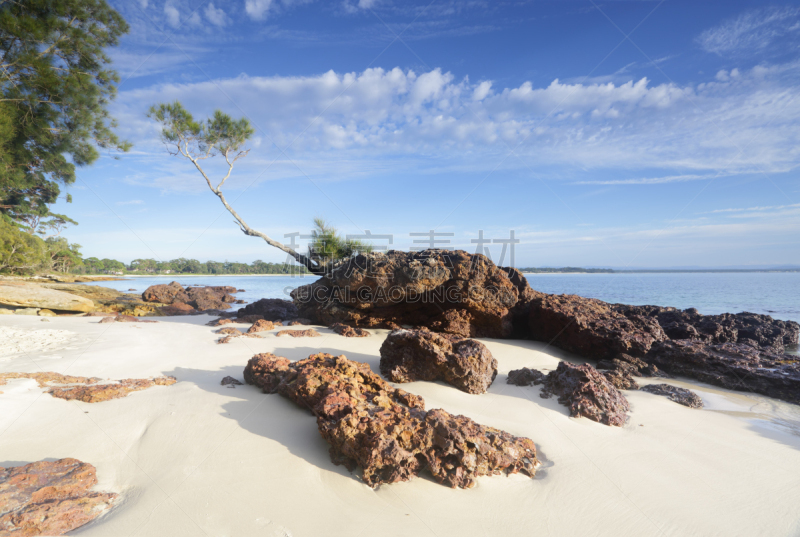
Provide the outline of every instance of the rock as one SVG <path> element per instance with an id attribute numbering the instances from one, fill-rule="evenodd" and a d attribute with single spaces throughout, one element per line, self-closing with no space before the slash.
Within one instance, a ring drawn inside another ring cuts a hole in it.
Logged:
<path id="1" fill-rule="evenodd" d="M 303 318 L 299 318 L 290 321 L 286 324 L 289 326 L 307 325 L 311 325 L 314 323 L 308 319 Z"/>
<path id="2" fill-rule="evenodd" d="M 545 376 L 541 371 L 524 367 L 522 369 L 509 371 L 507 379 L 507 384 L 519 386 L 524 386 L 539 385 L 543 383 Z"/>
<path id="3" fill-rule="evenodd" d="M 226 386 L 230 388 L 235 388 L 235 386 L 239 385 L 243 385 L 243 383 L 236 379 L 230 376 L 227 376 L 222 379 L 221 384 L 221 385 Z"/>
<path id="4" fill-rule="evenodd" d="M 191 306 L 187 304 L 180 302 L 176 302 L 174 303 L 160 308 L 160 312 L 164 315 L 169 316 L 186 315 L 190 315 L 198 313 L 198 310 Z"/>
<path id="5" fill-rule="evenodd" d="M 220 318 L 212 320 L 207 323 L 205 323 L 209 326 L 220 326 L 233 323 L 234 321 L 231 319 L 223 318 Z"/>
<path id="6" fill-rule="evenodd" d="M 371 334 L 367 331 L 361 328 L 356 327 L 352 327 L 339 323 L 334 324 L 329 327 L 336 333 L 345 337 L 369 337 Z"/>
<path id="7" fill-rule="evenodd" d="M 786 346 L 797 345 L 800 334 L 800 323 L 773 319 L 769 316 L 745 312 L 736 314 L 700 315 L 695 308 L 680 310 L 673 308 L 654 306 L 635 306 L 615 305 L 617 311 L 626 315 L 648 316 L 657 319 L 670 340 L 696 340 L 712 344 L 727 343 L 745 343 L 774 352 L 784 352 Z"/>
<path id="8" fill-rule="evenodd" d="M 159 321 L 151 320 L 144 320 L 134 316 L 117 314 L 113 316 L 106 316 L 101 319 L 99 323 L 123 322 L 142 323 L 155 323 Z"/>
<path id="9" fill-rule="evenodd" d="M 237 299 L 228 294 L 227 290 L 234 289 L 229 287 L 189 287 L 186 291 L 190 299 L 188 302 L 198 310 L 203 311 L 229 309 L 230 307 L 229 303 L 233 302 Z"/>
<path id="10" fill-rule="evenodd" d="M 245 292 L 245 290 L 243 289 L 238 289 L 234 292 L 240 293 L 238 292 Z"/>
<path id="11" fill-rule="evenodd" d="M 264 331 L 268 331 L 274 329 L 274 324 L 270 321 L 265 320 L 261 319 L 256 321 L 248 330 L 247 333 L 255 333 Z"/>
<path id="12" fill-rule="evenodd" d="M 0 308 L 0 315 L 12 315 L 14 314 L 14 310 L 12 309 L 1 307 Z"/>
<path id="13" fill-rule="evenodd" d="M 423 326 L 435 331 L 450 333 L 465 337 L 485 337 L 504 338 L 513 336 L 513 310 L 519 305 L 521 288 L 527 286 L 527 279 L 513 283 L 508 272 L 496 266 L 486 257 L 461 251 L 433 250 L 415 252 L 390 251 L 361 254 L 343 261 L 314 283 L 296 288 L 291 294 L 301 315 L 326 326 L 338 323 L 364 328 L 375 327 L 398 328 L 402 325 Z M 533 292 L 527 287 L 526 300 Z"/>
<path id="14" fill-rule="evenodd" d="M 703 408 L 703 401 L 697 394 L 687 389 L 666 384 L 651 384 L 640 388 L 640 391 L 646 392 L 667 397 L 671 400 L 675 402 L 691 408 Z"/>
<path id="15" fill-rule="evenodd" d="M 142 294 L 142 299 L 147 302 L 154 302 L 168 305 L 177 302 L 187 303 L 191 300 L 179 282 L 174 281 L 168 284 L 163 284 L 153 285 L 147 288 Z"/>
<path id="16" fill-rule="evenodd" d="M 617 369 L 614 370 L 602 371 L 601 372 L 612 385 L 619 390 L 635 390 L 639 389 L 639 385 L 633 378 L 631 374 L 625 371 Z"/>
<path id="17" fill-rule="evenodd" d="M 714 385 L 733 390 L 752 392 L 783 400 L 800 405 L 800 357 L 794 355 L 782 354 L 760 349 L 747 344 L 735 343 L 709 344 L 701 341 L 679 340 L 661 342 L 652 348 L 644 360 L 673 375 L 681 375 Z"/>
<path id="18" fill-rule="evenodd" d="M 535 445 L 530 439 L 516 437 L 496 429 L 480 425 L 463 416 L 455 416 L 439 409 L 425 412 L 423 398 L 393 387 L 371 371 L 367 364 L 352 361 L 344 357 L 320 353 L 294 363 L 285 358 L 267 354 L 256 355 L 249 361 L 244 373 L 245 382 L 261 387 L 265 393 L 277 393 L 310 410 L 317 418 L 317 425 L 322 437 L 329 443 L 332 462 L 344 465 L 352 471 L 357 467 L 362 468 L 362 480 L 370 486 L 410 480 L 427 468 L 437 482 L 453 487 L 470 488 L 478 476 L 519 473 L 533 477 L 537 463 Z"/>
<path id="19" fill-rule="evenodd" d="M 134 292 L 138 290 L 134 288 L 133 288 L 129 288 L 128 291 L 130 292 Z"/>
<path id="20" fill-rule="evenodd" d="M 117 495 L 113 493 L 95 492 L 90 491 L 97 483 L 95 466 L 74 459 L 67 458 L 51 462 L 47 461 L 34 462 L 23 466 L 0 468 L 0 536 L 62 535 L 91 521 L 111 508 Z"/>
<path id="21" fill-rule="evenodd" d="M 418 330 L 397 330 L 390 333 L 380 348 L 380 370 L 382 375 L 392 382 L 434 381 L 441 380 L 465 392 L 475 394 L 485 393 L 497 374 L 497 363 L 486 346 L 478 341 L 437 334 L 424 329 Z"/>
<path id="22" fill-rule="evenodd" d="M 7 380 L 23 378 L 35 379 L 40 388 L 49 388 L 45 391 L 54 397 L 69 400 L 77 400 L 88 403 L 95 403 L 125 397 L 131 392 L 143 390 L 155 386 L 167 386 L 177 383 L 175 377 L 168 376 L 149 379 L 126 379 L 108 382 L 96 377 L 89 378 L 64 375 L 52 372 L 42 372 L 38 373 L 0 373 L 0 385 L 6 384 Z"/>
<path id="23" fill-rule="evenodd" d="M 631 313 L 627 316 L 616 311 L 612 305 L 599 300 L 580 297 L 576 295 L 540 295 L 532 300 L 529 309 L 529 335 L 534 339 L 545 342 L 583 357 L 598 360 L 611 359 L 621 353 L 639 357 L 644 356 L 654 342 L 666 340 L 667 338 L 656 319 Z"/>
<path id="24" fill-rule="evenodd" d="M 46 288 L 32 284 L 13 282 L 2 282 L 0 286 L 0 304 L 20 308 L 44 308 L 52 310 L 84 312 L 91 312 L 94 308 L 94 303 L 88 299 L 68 293 Z"/>
<path id="25" fill-rule="evenodd" d="M 21 308 L 14 311 L 15 315 L 27 315 L 34 316 L 38 315 L 39 309 L 37 308 Z"/>
<path id="26" fill-rule="evenodd" d="M 247 302 L 247 301 L 240 299 L 238 299 L 233 303 L 238 304 L 246 304 Z"/>
<path id="27" fill-rule="evenodd" d="M 44 317 L 55 317 L 58 315 L 52 311 L 48 309 L 42 309 L 38 311 L 38 315 Z"/>
<path id="28" fill-rule="evenodd" d="M 631 376 L 647 377 L 660 376 L 667 376 L 658 370 L 655 365 L 647 363 L 641 359 L 622 353 L 611 360 L 602 360 L 598 362 L 597 369 L 604 369 L 614 371 L 619 371 Z"/>
<path id="29" fill-rule="evenodd" d="M 221 338 L 220 337 L 217 341 L 217 344 L 226 344 L 230 343 L 233 339 L 233 337 L 231 336 L 226 336 Z"/>
<path id="30" fill-rule="evenodd" d="M 216 331 L 216 333 L 221 334 L 230 335 L 235 337 L 237 336 L 241 336 L 244 334 L 239 329 L 231 327 L 226 327 Z"/>
<path id="31" fill-rule="evenodd" d="M 261 315 L 247 315 L 245 316 L 231 319 L 232 322 L 241 323 L 254 323 L 259 320 L 263 320 L 265 318 Z"/>
<path id="32" fill-rule="evenodd" d="M 94 305 L 95 311 L 119 313 L 136 316 L 155 315 L 160 314 L 157 306 L 143 301 L 141 295 L 123 293 L 109 288 L 93 285 L 68 284 L 64 283 L 40 283 L 39 286 L 69 293 L 91 300 Z"/>
<path id="33" fill-rule="evenodd" d="M 589 364 L 577 365 L 563 361 L 558 364 L 557 368 L 546 376 L 543 383 L 544 387 L 541 396 L 547 398 L 554 394 L 558 396 L 558 402 L 569 407 L 571 417 L 585 417 L 603 424 L 614 426 L 622 426 L 627 422 L 628 401 L 606 377 Z"/>
<path id="34" fill-rule="evenodd" d="M 240 318 L 251 315 L 260 315 L 263 319 L 273 321 L 298 317 L 296 306 L 291 301 L 280 299 L 261 299 L 238 310 L 238 315 Z"/>
<path id="35" fill-rule="evenodd" d="M 319 337 L 322 335 L 314 329 L 308 329 L 304 330 L 282 330 L 274 334 L 277 337 L 283 337 L 287 336 L 294 337 Z"/>

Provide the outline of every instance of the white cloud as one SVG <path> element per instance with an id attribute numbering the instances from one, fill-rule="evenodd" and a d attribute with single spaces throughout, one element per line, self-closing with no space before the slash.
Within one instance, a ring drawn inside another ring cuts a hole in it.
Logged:
<path id="1" fill-rule="evenodd" d="M 206 6 L 205 11 L 205 15 L 208 20 L 213 24 L 219 27 L 223 27 L 229 22 L 226 13 L 222 9 L 218 9 L 214 7 L 213 1 Z"/>
<path id="2" fill-rule="evenodd" d="M 167 22 L 171 27 L 175 28 L 179 27 L 180 23 L 180 14 L 178 10 L 174 5 L 168 3 L 164 5 L 164 12 Z"/>
<path id="3" fill-rule="evenodd" d="M 746 12 L 735 18 L 725 21 L 721 25 L 704 31 L 698 38 L 698 42 L 704 50 L 721 55 L 735 53 L 755 54 L 761 52 L 782 37 L 800 32 L 800 9 L 787 7 L 783 8 L 772 8 L 756 10 Z"/>
<path id="4" fill-rule="evenodd" d="M 270 9 L 273 0 L 245 0 L 245 11 L 253 20 L 263 20 Z"/>
<path id="5" fill-rule="evenodd" d="M 265 158 L 275 147 L 288 147 L 299 158 L 327 158 L 331 152 L 358 164 L 405 154 L 404 165 L 427 158 L 439 168 L 493 168 L 512 148 L 521 159 L 508 159 L 507 165 L 542 169 L 548 166 L 564 166 L 580 177 L 595 170 L 615 169 L 627 172 L 600 184 L 654 184 L 725 177 L 741 173 L 786 172 L 800 165 L 800 96 L 794 68 L 783 64 L 731 72 L 696 86 L 652 85 L 646 78 L 621 84 L 565 84 L 557 80 L 542 88 L 529 83 L 491 91 L 491 81 L 474 84 L 437 69 L 419 74 L 414 71 L 371 69 L 358 73 L 329 73 L 304 77 L 241 77 L 191 84 L 169 84 L 122 92 L 114 106 L 125 136 L 144 152 L 158 139 L 158 128 L 143 116 L 147 107 L 155 102 L 179 99 L 200 118 L 220 108 L 236 117 L 248 115 L 265 141 L 248 159 Z M 668 174 L 654 175 L 652 169 L 669 169 Z"/>

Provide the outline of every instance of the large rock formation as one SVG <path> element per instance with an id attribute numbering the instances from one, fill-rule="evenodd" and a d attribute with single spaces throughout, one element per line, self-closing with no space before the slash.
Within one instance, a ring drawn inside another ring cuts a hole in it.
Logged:
<path id="1" fill-rule="evenodd" d="M 248 316 L 258 315 L 262 318 L 269 321 L 280 321 L 297 318 L 298 314 L 296 306 L 291 301 L 280 299 L 274 299 L 266 298 L 261 299 L 238 310 L 237 315 L 240 318 Z"/>
<path id="2" fill-rule="evenodd" d="M 54 397 L 69 400 L 77 400 L 87 403 L 95 403 L 124 397 L 133 392 L 142 390 L 156 386 L 167 386 L 177 383 L 176 377 L 165 376 L 148 379 L 125 379 L 118 381 L 107 381 L 94 377 L 89 378 L 64 375 L 52 372 L 24 373 L 13 373 L 0 373 L 0 385 L 4 385 L 10 379 L 28 378 L 35 380 L 40 387 L 48 388 L 46 392 Z"/>
<path id="3" fill-rule="evenodd" d="M 361 467 L 363 481 L 371 486 L 409 480 L 427 468 L 438 482 L 453 487 L 472 487 L 477 476 L 517 473 L 533 476 L 537 462 L 534 443 L 530 439 L 515 437 L 494 428 L 482 426 L 463 416 L 454 416 L 442 410 L 425 411 L 422 398 L 391 386 L 370 370 L 367 364 L 351 361 L 344 357 L 320 353 L 294 363 L 285 358 L 267 354 L 256 355 L 249 362 L 244 372 L 245 382 L 261 387 L 265 393 L 278 393 L 311 411 L 316 417 L 320 433 L 330 446 L 331 458 L 335 464 L 342 464 L 351 470 Z"/>
<path id="4" fill-rule="evenodd" d="M 72 294 L 27 283 L 9 282 L 2 282 L 0 286 L 0 305 L 22 308 L 44 308 L 52 310 L 79 312 L 90 312 L 94 310 L 94 304 L 91 300 Z"/>
<path id="5" fill-rule="evenodd" d="M 351 326 L 397 328 L 403 325 L 424 326 L 434 331 L 450 333 L 465 337 L 482 337 L 505 338 L 513 335 L 515 315 L 522 315 L 521 304 L 526 304 L 535 294 L 517 270 L 499 268 L 483 255 L 475 255 L 462 251 L 427 250 L 419 252 L 388 251 L 358 255 L 343 261 L 314 283 L 295 289 L 291 295 L 301 315 L 324 325 L 340 322 Z"/>
<path id="6" fill-rule="evenodd" d="M 389 381 L 401 383 L 421 380 L 428 381 L 441 380 L 465 392 L 475 394 L 485 393 L 497 374 L 497 362 L 486 346 L 478 341 L 433 333 L 426 329 L 414 330 L 401 329 L 390 333 L 380 348 L 380 371 Z"/>
<path id="7" fill-rule="evenodd" d="M 172 282 L 168 284 L 159 284 L 148 287 L 142 294 L 143 300 L 168 306 L 164 311 L 165 314 L 174 315 L 194 312 L 186 309 L 187 305 L 199 311 L 219 310 L 230 309 L 230 303 L 237 301 L 231 294 L 237 292 L 236 287 L 226 286 L 190 286 L 185 288 L 177 282 Z"/>
<path id="8" fill-rule="evenodd" d="M 538 371 L 525 368 L 509 372 L 507 383 L 516 385 L 537 384 L 545 384 L 540 396 L 547 399 L 554 394 L 558 396 L 558 402 L 569 408 L 571 417 L 585 417 L 606 425 L 621 426 L 626 423 L 629 406 L 627 399 L 606 377 L 589 364 L 578 365 L 561 361 L 555 370 L 545 375 Z"/>
<path id="9" fill-rule="evenodd" d="M 117 495 L 113 493 L 91 492 L 91 488 L 97 484 L 96 471 L 93 466 L 75 459 L 66 458 L 51 462 L 42 461 L 16 467 L 0 468 L 0 536 L 18 536 L 61 535 L 88 523 L 108 510 L 112 505 Z"/>
<path id="10" fill-rule="evenodd" d="M 644 359 L 673 375 L 681 375 L 733 390 L 753 392 L 785 400 L 800 405 L 800 358 L 793 355 L 781 354 L 759 349 L 748 344 L 736 343 L 711 344 L 700 341 L 679 340 L 660 342 L 653 346 Z"/>

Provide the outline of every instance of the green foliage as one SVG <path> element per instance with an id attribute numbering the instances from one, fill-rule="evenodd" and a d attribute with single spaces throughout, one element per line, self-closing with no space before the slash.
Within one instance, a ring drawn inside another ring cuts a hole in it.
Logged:
<path id="1" fill-rule="evenodd" d="M 235 120 L 220 110 L 216 110 L 211 118 L 204 121 L 196 121 L 178 100 L 172 103 L 163 103 L 151 106 L 147 115 L 162 125 L 161 139 L 168 147 L 175 146 L 169 151 L 173 154 L 181 154 L 193 160 L 205 158 L 219 154 L 226 158 L 235 160 L 241 154 L 234 157 L 233 153 L 239 152 L 255 131 L 246 118 Z"/>
<path id="2" fill-rule="evenodd" d="M 48 265 L 48 250 L 45 241 L 22 231 L 6 218 L 0 215 L 0 273 L 31 274 Z"/>
<path id="3" fill-rule="evenodd" d="M 0 211 L 16 219 L 32 215 L 45 218 L 49 212 L 47 205 L 54 203 L 60 193 L 60 186 L 74 183 L 76 166 L 89 165 L 99 157 L 98 148 L 128 149 L 129 145 L 114 134 L 115 121 L 108 115 L 107 106 L 116 95 L 117 74 L 108 68 L 110 61 L 103 49 L 118 44 L 120 36 L 129 31 L 125 20 L 103 0 L 17 0 L 0 2 L 0 158 Z"/>
<path id="4" fill-rule="evenodd" d="M 347 239 L 338 234 L 337 229 L 326 223 L 324 219 L 320 218 L 314 218 L 314 230 L 312 230 L 312 239 L 309 245 L 309 253 L 308 257 L 321 265 L 325 265 L 338 260 L 353 256 L 358 253 L 364 253 L 372 251 L 372 245 L 363 241 L 351 239 Z"/>

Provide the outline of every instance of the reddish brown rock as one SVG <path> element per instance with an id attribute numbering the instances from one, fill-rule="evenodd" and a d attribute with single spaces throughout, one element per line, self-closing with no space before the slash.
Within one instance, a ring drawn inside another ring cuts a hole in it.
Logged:
<path id="1" fill-rule="evenodd" d="M 62 535 L 91 521 L 112 507 L 117 495 L 113 493 L 91 492 L 91 488 L 97 484 L 96 471 L 92 465 L 70 458 L 51 462 L 42 461 L 16 467 L 0 468 L 0 535 L 25 537 L 43 535 Z"/>
<path id="2" fill-rule="evenodd" d="M 386 253 L 376 252 L 354 256 L 333 267 L 329 273 L 313 283 L 294 290 L 291 295 L 301 314 L 326 327 L 338 322 L 357 327 L 384 327 L 397 328 L 401 325 L 421 326 L 465 337 L 512 337 L 514 327 L 514 316 L 523 294 L 529 300 L 531 292 L 526 279 L 512 280 L 518 273 L 504 270 L 496 266 L 487 257 L 462 251 L 427 250 L 419 252 L 390 251 Z"/>
<path id="3" fill-rule="evenodd" d="M 37 381 L 38 387 L 46 387 L 49 394 L 55 397 L 67 400 L 77 400 L 88 403 L 93 403 L 125 397 L 130 393 L 146 389 L 155 386 L 167 386 L 177 383 L 175 377 L 168 376 L 149 379 L 125 379 L 118 381 L 107 381 L 94 377 L 89 378 L 64 375 L 52 372 L 26 373 L 0 373 L 0 385 L 4 385 L 8 379 L 30 378 Z"/>
<path id="4" fill-rule="evenodd" d="M 733 343 L 709 344 L 701 341 L 679 340 L 662 342 L 652 347 L 644 360 L 671 374 L 689 377 L 714 385 L 733 390 L 752 392 L 784 400 L 796 404 L 800 404 L 800 356 L 772 352 L 749 345 Z"/>
<path id="5" fill-rule="evenodd" d="M 672 401 L 691 408 L 703 408 L 703 401 L 697 394 L 687 389 L 674 386 L 667 384 L 650 384 L 639 389 L 646 392 L 667 397 Z"/>
<path id="6" fill-rule="evenodd" d="M 539 385 L 543 383 L 546 375 L 538 370 L 524 367 L 518 370 L 513 370 L 508 373 L 507 380 L 507 384 L 519 386 L 524 386 Z"/>
<path id="7" fill-rule="evenodd" d="M 389 334 L 380 349 L 380 370 L 382 375 L 392 382 L 434 381 L 440 380 L 468 393 L 477 394 L 485 393 L 497 375 L 497 363 L 486 346 L 478 341 L 433 333 L 424 328 L 419 330 L 397 330 Z"/>
<path id="8" fill-rule="evenodd" d="M 192 286 L 184 288 L 177 282 L 172 282 L 164 286 L 163 284 L 151 286 L 143 292 L 142 297 L 144 301 L 164 304 L 168 306 L 164 313 L 170 315 L 176 315 L 193 313 L 197 311 L 222 310 L 231 308 L 229 304 L 237 300 L 230 294 L 236 292 L 235 287 L 225 286 Z M 193 310 L 188 310 L 189 306 Z"/>
<path id="9" fill-rule="evenodd" d="M 249 333 L 253 333 L 272 330 L 274 328 L 274 324 L 270 321 L 262 319 L 257 321 L 246 331 Z"/>
<path id="10" fill-rule="evenodd" d="M 364 482 L 371 486 L 409 480 L 427 468 L 437 482 L 453 487 L 470 488 L 478 476 L 519 473 L 533 477 L 537 463 L 535 445 L 531 440 L 512 436 L 500 430 L 480 425 L 463 416 L 454 416 L 442 410 L 425 411 L 423 398 L 394 388 L 372 372 L 367 364 L 351 361 L 343 356 L 336 357 L 322 353 L 293 363 L 285 358 L 267 354 L 256 355 L 249 362 L 244 372 L 245 382 L 261 387 L 266 393 L 277 393 L 310 410 L 317 418 L 318 429 L 329 445 L 332 461 L 353 470 L 360 466 Z"/>
<path id="11" fill-rule="evenodd" d="M 217 344 L 227 344 L 231 342 L 234 338 L 231 336 L 227 336 L 220 338 L 217 340 Z"/>
<path id="12" fill-rule="evenodd" d="M 277 337 L 283 337 L 287 336 L 294 337 L 319 337 L 322 335 L 314 329 L 308 329 L 304 330 L 282 330 L 274 334 Z"/>
<path id="13" fill-rule="evenodd" d="M 353 327 L 339 323 L 335 323 L 329 327 L 336 333 L 345 337 L 369 337 L 371 334 L 366 330 L 357 327 Z"/>
<path id="14" fill-rule="evenodd" d="M 243 332 L 236 328 L 230 327 L 226 327 L 216 331 L 216 333 L 221 334 L 230 335 L 235 337 L 243 335 Z"/>
<path id="15" fill-rule="evenodd" d="M 616 311 L 612 305 L 599 300 L 580 297 L 576 295 L 540 295 L 532 300 L 529 309 L 529 336 L 586 358 L 597 360 L 611 359 L 621 353 L 639 357 L 644 356 L 654 342 L 662 341 L 667 339 L 657 320 L 653 318 L 634 314 L 624 315 Z"/>
<path id="16" fill-rule="evenodd" d="M 597 363 L 597 369 L 603 369 L 613 371 L 619 371 L 630 376 L 644 377 L 663 376 L 668 376 L 661 372 L 654 364 L 649 364 L 639 358 L 622 353 L 618 355 L 612 360 L 602 360 Z"/>
<path id="17" fill-rule="evenodd" d="M 287 325 L 289 326 L 308 325 L 312 325 L 313 323 L 311 320 L 302 318 L 297 318 L 299 319 L 294 319 L 288 322 Z"/>
<path id="18" fill-rule="evenodd" d="M 187 304 L 180 302 L 176 302 L 174 303 L 160 308 L 160 312 L 164 315 L 168 316 L 187 315 L 191 315 L 199 312 L 193 307 Z"/>
<path id="19" fill-rule="evenodd" d="M 261 299 L 238 310 L 238 314 L 239 318 L 251 315 L 259 315 L 264 319 L 272 321 L 287 319 L 292 319 L 298 317 L 296 306 L 291 301 L 280 299 Z"/>
<path id="20" fill-rule="evenodd" d="M 148 287 L 142 294 L 142 299 L 147 302 L 154 302 L 164 304 L 171 304 L 174 302 L 188 303 L 190 299 L 183 287 L 177 282 L 174 281 L 168 284 L 161 284 Z"/>
<path id="21" fill-rule="evenodd" d="M 572 417 L 585 417 L 606 425 L 621 426 L 626 423 L 629 406 L 627 399 L 619 391 L 605 376 L 589 364 L 577 365 L 563 361 L 558 364 L 557 369 L 541 377 L 540 381 L 533 384 L 544 383 L 540 396 L 547 399 L 554 394 L 558 396 L 558 402 L 568 407 Z M 519 378 L 519 371 L 510 371 L 508 379 Z M 541 373 L 535 370 L 528 370 L 537 373 Z M 539 375 L 532 375 L 535 379 Z"/>
<path id="22" fill-rule="evenodd" d="M 208 326 L 222 326 L 228 324 L 230 324 L 234 322 L 234 320 L 227 318 L 219 318 L 213 320 L 206 323 Z"/>
<path id="23" fill-rule="evenodd" d="M 231 322 L 240 323 L 246 323 L 251 324 L 264 319 L 263 315 L 244 315 L 246 316 L 230 318 Z"/>
<path id="24" fill-rule="evenodd" d="M 612 385 L 619 390 L 635 390 L 639 389 L 639 385 L 633 378 L 631 374 L 619 369 L 613 369 L 615 370 L 601 371 L 601 372 Z"/>

